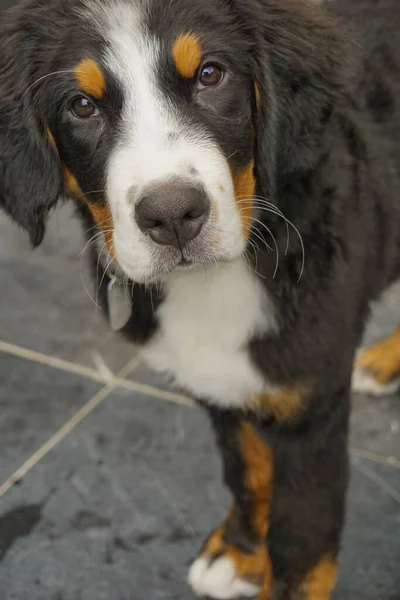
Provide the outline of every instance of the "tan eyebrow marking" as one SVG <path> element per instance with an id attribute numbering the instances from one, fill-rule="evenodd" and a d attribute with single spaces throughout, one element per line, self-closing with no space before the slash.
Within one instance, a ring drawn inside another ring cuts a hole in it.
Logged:
<path id="1" fill-rule="evenodd" d="M 200 42 L 198 38 L 195 34 L 191 34 L 181 34 L 174 42 L 172 50 L 173 60 L 178 71 L 184 78 L 193 78 L 200 65 L 202 55 Z"/>
<path id="2" fill-rule="evenodd" d="M 84 58 L 75 68 L 75 74 L 76 80 L 82 91 L 97 98 L 102 98 L 106 88 L 106 84 L 104 76 L 97 62 L 90 58 Z"/>

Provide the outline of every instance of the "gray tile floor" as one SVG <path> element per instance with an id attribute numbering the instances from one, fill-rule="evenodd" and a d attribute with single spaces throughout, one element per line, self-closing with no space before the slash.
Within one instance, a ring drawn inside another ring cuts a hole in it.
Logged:
<path id="1" fill-rule="evenodd" d="M 0 217 L 0 560 L 0 600 L 191 600 L 185 580 L 187 567 L 206 533 L 223 518 L 230 500 L 220 481 L 220 464 L 207 420 L 187 399 L 167 389 L 163 380 L 149 373 L 139 362 L 135 348 L 111 332 L 84 289 L 92 290 L 84 258 L 78 256 L 84 244 L 80 228 L 69 208 L 64 206 L 53 219 L 44 245 L 33 253 L 24 234 L 6 220 Z M 399 600 L 400 594 L 400 397 L 376 400 L 360 396 L 355 398 L 352 422 L 352 473 L 348 517 L 341 562 L 341 574 L 335 600 Z M 392 292 L 383 308 L 379 306 L 368 332 L 369 339 L 376 339 L 390 330 L 400 313 L 399 290 Z"/>

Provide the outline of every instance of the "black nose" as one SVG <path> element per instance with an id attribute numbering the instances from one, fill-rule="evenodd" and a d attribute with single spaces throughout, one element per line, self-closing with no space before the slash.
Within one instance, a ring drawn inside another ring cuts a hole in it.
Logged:
<path id="1" fill-rule="evenodd" d="M 209 214 L 210 202 L 204 190 L 200 187 L 196 187 L 181 180 L 173 180 L 153 187 L 147 190 L 136 206 L 135 217 L 138 225 L 142 232 L 149 235 L 155 242 L 165 245 L 171 245 L 181 249 L 198 235 Z"/>

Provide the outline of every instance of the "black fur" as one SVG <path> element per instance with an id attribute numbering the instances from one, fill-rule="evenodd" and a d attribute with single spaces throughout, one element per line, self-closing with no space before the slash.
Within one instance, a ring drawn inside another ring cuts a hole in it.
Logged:
<path id="1" fill-rule="evenodd" d="M 350 384 L 354 355 L 362 334 L 370 302 L 400 275 L 400 43 L 398 33 L 400 3 L 396 0 L 335 0 L 331 16 L 305 0 L 178 0 L 160 4 L 149 15 L 149 26 L 167 45 L 182 25 L 195 23 L 206 44 L 216 39 L 237 71 L 237 86 L 210 114 L 191 104 L 188 83 L 180 79 L 167 60 L 160 71 L 161 83 L 190 126 L 199 127 L 213 135 L 227 157 L 237 148 L 230 162 L 233 171 L 245 166 L 254 153 L 257 194 L 270 200 L 279 210 L 272 213 L 257 208 L 260 224 L 254 227 L 250 238 L 258 253 L 252 258 L 274 304 L 279 322 L 279 336 L 253 339 L 250 344 L 251 358 L 270 382 L 280 387 L 312 382 L 301 412 L 292 420 L 283 423 L 274 417 L 208 408 L 224 458 L 226 481 L 237 501 L 240 518 L 232 520 L 225 533 L 226 542 L 249 554 L 258 540 L 251 528 L 245 487 L 246 467 L 232 435 L 244 420 L 250 421 L 273 451 L 274 473 L 268 544 L 273 570 L 274 600 L 294 599 L 304 577 L 326 554 L 336 559 L 344 517 L 347 480 L 347 438 Z M 60 51 L 69 48 L 61 68 L 71 68 L 78 58 L 77 46 L 93 53 L 106 41 L 88 37 L 70 11 L 79 0 L 46 1 L 32 0 L 13 13 L 1 36 L 0 57 L 0 204 L 29 232 L 35 245 L 43 238 L 45 217 L 62 190 L 60 161 L 44 134 L 48 126 L 54 134 L 61 159 L 75 175 L 83 192 L 104 188 L 104 166 L 110 146 L 115 143 L 121 92 L 109 77 L 110 127 L 103 136 L 95 129 L 79 135 L 64 115 L 73 82 L 67 75 L 30 87 L 39 76 L 59 68 Z M 135 309 L 124 333 L 144 344 L 157 330 L 156 310 L 163 295 L 135 284 L 132 297 Z M 280 262 L 274 277 L 276 253 L 267 253 L 258 240 L 265 224 L 277 240 Z M 306 268 L 302 274 L 303 250 L 296 232 L 289 227 L 290 243 L 286 254 L 287 226 L 279 211 L 296 226 L 304 243 Z M 355 33 L 350 36 L 340 24 L 340 17 Z M 89 211 L 81 207 L 84 219 L 93 226 Z M 50 92 L 56 107 L 47 106 Z M 254 82 L 260 95 L 257 107 Z M 105 298 L 107 274 L 101 292 Z M 105 203 L 100 193 L 95 201 Z"/>
<path id="2" fill-rule="evenodd" d="M 0 39 L 0 54 L 1 58 L 0 77 L 0 203 L 16 222 L 28 230 L 33 246 L 39 245 L 43 238 L 46 218 L 50 209 L 55 205 L 62 191 L 61 167 L 55 152 L 48 142 L 44 132 L 43 107 L 36 103 L 32 93 L 28 86 L 33 82 L 32 59 L 38 44 L 38 38 L 26 22 L 17 19 L 11 25 L 5 26 Z"/>

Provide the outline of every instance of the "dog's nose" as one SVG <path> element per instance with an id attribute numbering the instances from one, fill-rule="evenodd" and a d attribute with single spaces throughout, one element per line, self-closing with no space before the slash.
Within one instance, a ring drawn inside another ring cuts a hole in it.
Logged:
<path id="1" fill-rule="evenodd" d="M 147 191 L 136 205 L 135 216 L 137 223 L 142 232 L 149 235 L 158 244 L 174 246 L 181 250 L 191 240 L 198 236 L 203 225 L 207 220 L 210 209 L 210 203 L 206 193 L 201 187 L 197 187 L 178 180 L 179 181 L 170 181 L 163 184 L 158 184 Z"/>

